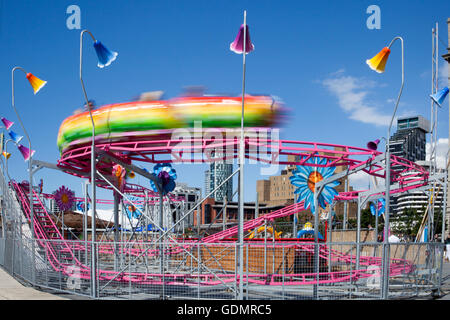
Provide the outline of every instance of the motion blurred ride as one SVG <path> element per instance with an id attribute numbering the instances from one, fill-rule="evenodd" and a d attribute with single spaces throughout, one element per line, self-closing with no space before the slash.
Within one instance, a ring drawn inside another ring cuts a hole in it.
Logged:
<path id="1" fill-rule="evenodd" d="M 176 129 L 184 128 L 188 130 L 200 125 L 203 131 L 212 128 L 224 133 L 233 128 L 240 128 L 241 124 L 242 104 L 242 97 L 220 96 L 199 96 L 195 97 L 179 97 L 167 100 L 143 101 L 136 101 L 105 105 L 92 111 L 93 120 L 95 124 L 96 143 L 123 142 L 162 139 L 169 137 Z M 244 128 L 268 128 L 278 125 L 285 111 L 282 102 L 271 96 L 256 96 L 246 95 L 244 103 L 245 114 L 244 119 Z M 89 113 L 85 111 L 66 118 L 61 124 L 57 139 L 57 144 L 61 153 L 88 144 L 92 138 L 92 124 Z"/>

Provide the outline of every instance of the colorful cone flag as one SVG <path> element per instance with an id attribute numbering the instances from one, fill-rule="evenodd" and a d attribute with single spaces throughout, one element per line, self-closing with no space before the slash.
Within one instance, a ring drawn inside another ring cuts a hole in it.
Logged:
<path id="1" fill-rule="evenodd" d="M 449 88 L 447 87 L 445 87 L 432 95 L 430 95 L 431 99 L 440 107 L 441 107 L 441 105 L 444 101 L 449 92 Z"/>
<path id="2" fill-rule="evenodd" d="M 375 56 L 371 59 L 370 60 L 366 60 L 366 62 L 372 70 L 373 70 L 379 73 L 383 73 L 385 70 L 385 66 L 390 53 L 390 49 L 387 47 L 385 47 Z"/>
<path id="3" fill-rule="evenodd" d="M 23 136 L 18 135 L 18 134 L 11 130 L 11 131 L 8 132 L 8 133 L 11 138 L 16 144 L 20 143 L 20 142 L 23 138 Z"/>
<path id="4" fill-rule="evenodd" d="M 8 130 L 9 130 L 14 123 L 15 122 L 10 121 L 7 119 L 3 117 L 1 117 L 1 121 L 2 121 L 7 131 Z"/>
<path id="5" fill-rule="evenodd" d="M 18 148 L 22 155 L 25 161 L 27 161 L 32 157 L 35 152 L 34 150 L 31 150 L 20 144 L 19 143 Z"/>
<path id="6" fill-rule="evenodd" d="M 108 66 L 115 60 L 118 54 L 119 53 L 110 50 L 105 47 L 100 41 L 96 40 L 93 44 L 98 58 L 98 67 L 101 68 Z"/>
<path id="7" fill-rule="evenodd" d="M 34 92 L 34 94 L 37 94 L 42 87 L 44 87 L 47 82 L 38 78 L 32 74 L 28 72 L 26 76 L 28 80 L 33 88 Z"/>
<path id="8" fill-rule="evenodd" d="M 238 34 L 235 39 L 230 45 L 230 50 L 234 52 L 239 54 L 243 53 L 244 48 L 244 25 L 242 24 L 239 30 Z M 249 53 L 254 50 L 254 46 L 251 41 L 250 38 L 249 29 L 248 25 L 245 26 L 246 42 L 246 54 Z"/>

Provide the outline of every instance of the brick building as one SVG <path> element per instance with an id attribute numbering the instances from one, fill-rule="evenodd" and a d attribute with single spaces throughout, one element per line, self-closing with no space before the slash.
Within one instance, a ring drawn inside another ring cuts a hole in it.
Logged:
<path id="1" fill-rule="evenodd" d="M 229 227 L 236 225 L 238 221 L 238 216 L 239 212 L 238 207 L 238 202 L 217 201 L 213 198 L 208 198 L 200 205 L 201 211 L 195 210 L 194 213 L 194 226 L 201 228 L 206 228 L 211 224 L 213 224 L 213 229 L 220 229 L 224 226 Z M 255 219 L 256 215 L 260 216 L 282 208 L 285 206 L 269 206 L 266 204 L 257 204 L 254 202 L 246 202 L 244 205 L 244 221 Z M 223 211 L 218 218 L 218 216 L 222 209 Z"/>

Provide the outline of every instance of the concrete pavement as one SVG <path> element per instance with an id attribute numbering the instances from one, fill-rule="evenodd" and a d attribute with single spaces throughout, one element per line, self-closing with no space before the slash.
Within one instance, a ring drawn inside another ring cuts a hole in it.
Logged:
<path id="1" fill-rule="evenodd" d="M 2 268 L 0 266 L 0 300 L 68 300 L 64 298 L 45 292 L 29 287 L 24 286 L 10 275 Z"/>
<path id="2" fill-rule="evenodd" d="M 55 294 L 52 294 L 29 287 L 24 286 L 10 275 L 3 269 L 0 266 L 0 300 L 70 300 L 89 299 L 76 296 L 69 295 L 65 298 Z M 442 274 L 443 281 L 441 288 L 441 296 L 434 299 L 440 300 L 450 300 L 450 262 L 445 262 Z M 431 296 L 427 299 L 433 299 Z M 423 298 L 418 299 L 422 300 Z"/>
<path id="3" fill-rule="evenodd" d="M 450 262 L 444 262 L 444 266 L 442 270 L 442 275 L 441 296 L 437 299 L 440 300 L 450 300 Z"/>

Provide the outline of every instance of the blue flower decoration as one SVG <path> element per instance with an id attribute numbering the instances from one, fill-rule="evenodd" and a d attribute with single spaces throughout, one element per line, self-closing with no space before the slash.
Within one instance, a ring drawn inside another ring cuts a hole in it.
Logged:
<path id="1" fill-rule="evenodd" d="M 84 206 L 85 208 L 84 202 L 80 201 L 76 203 L 77 210 L 84 212 Z M 89 210 L 89 203 L 87 206 L 87 210 Z"/>
<path id="2" fill-rule="evenodd" d="M 129 218 L 140 218 L 138 217 L 142 214 L 141 213 L 139 210 L 143 211 L 143 205 L 138 205 L 136 206 L 126 201 L 126 203 L 124 203 L 126 213 Z M 136 197 L 131 197 L 130 200 L 134 203 L 136 203 L 141 200 L 140 199 Z"/>
<path id="3" fill-rule="evenodd" d="M 384 214 L 385 210 L 385 200 L 384 198 L 380 198 L 380 199 L 370 203 L 370 210 L 372 215 L 375 216 L 376 214 L 376 205 L 378 208 L 378 216 Z"/>
<path id="4" fill-rule="evenodd" d="M 105 47 L 101 42 L 97 40 L 93 43 L 98 59 L 98 67 L 101 68 L 108 66 L 115 60 L 118 54 L 119 53 L 110 50 Z"/>
<path id="5" fill-rule="evenodd" d="M 304 201 L 304 208 L 306 209 L 310 208 L 312 214 L 315 214 L 314 197 L 314 191 L 315 183 L 330 177 L 334 174 L 336 167 L 326 167 L 328 161 L 324 158 L 316 157 L 310 157 L 303 166 L 296 165 L 297 169 L 292 172 L 293 175 L 290 178 L 291 183 L 296 187 L 295 194 L 298 194 L 297 202 L 301 202 Z M 327 204 L 332 202 L 334 198 L 338 193 L 334 188 L 341 183 L 338 181 L 334 181 L 324 186 L 318 198 L 319 207 L 325 208 Z"/>
<path id="6" fill-rule="evenodd" d="M 161 180 L 163 192 L 164 195 L 174 190 L 176 185 L 175 181 L 177 177 L 176 171 L 172 167 L 170 163 L 162 163 L 155 165 L 154 169 L 153 170 L 153 174 L 159 178 Z M 154 182 L 150 180 L 150 184 L 153 190 L 153 191 L 158 192 L 158 190 Z"/>

